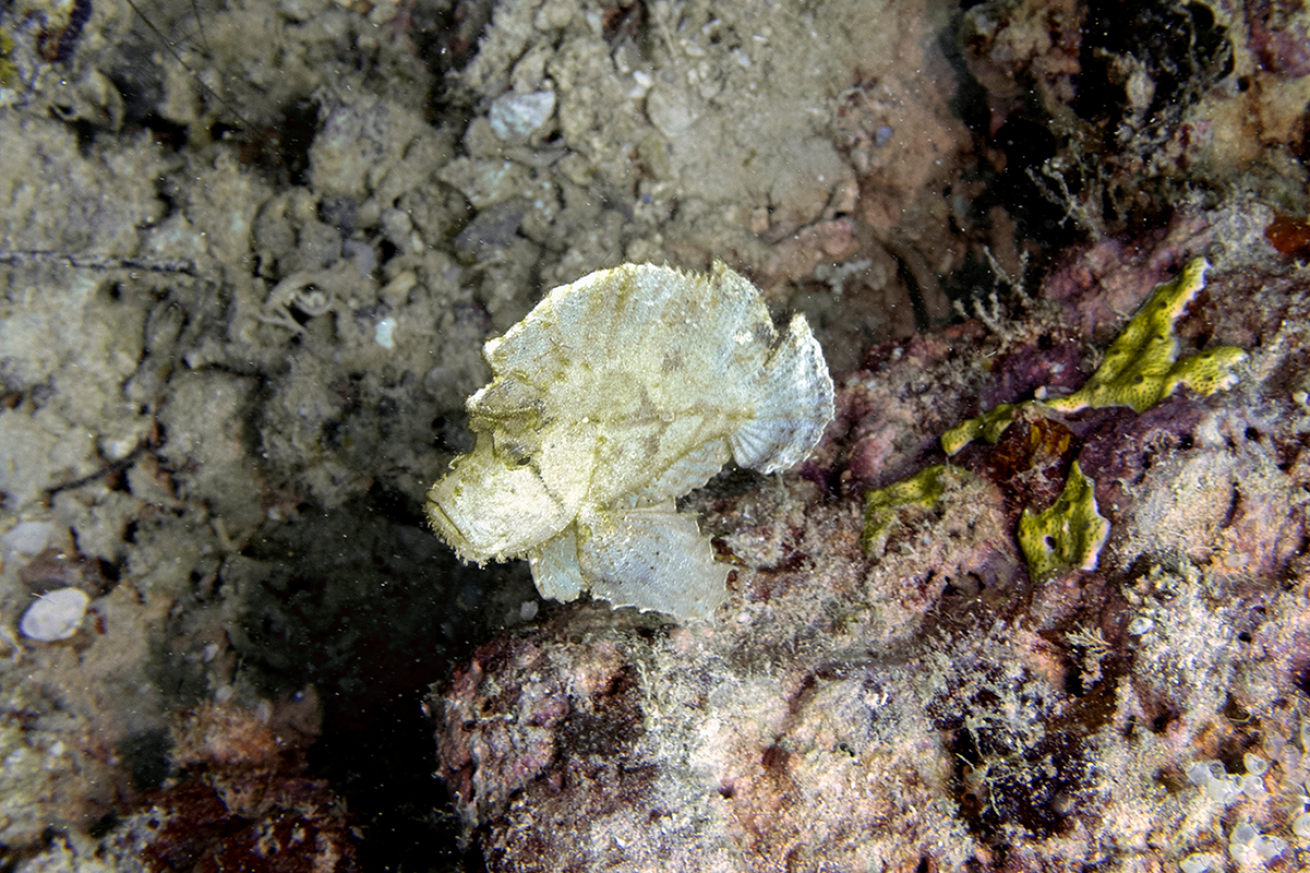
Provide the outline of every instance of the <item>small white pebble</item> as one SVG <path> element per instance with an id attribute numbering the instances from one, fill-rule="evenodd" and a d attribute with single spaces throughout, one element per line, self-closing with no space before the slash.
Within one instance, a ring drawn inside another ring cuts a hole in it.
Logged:
<path id="1" fill-rule="evenodd" d="M 1179 863 L 1179 870 L 1183 873 L 1207 873 L 1214 865 L 1217 860 L 1214 855 L 1207 853 L 1193 853 Z"/>
<path id="2" fill-rule="evenodd" d="M 1287 842 L 1281 838 L 1274 836 L 1265 835 L 1257 837 L 1250 846 L 1263 860 L 1269 861 L 1279 856 L 1287 847 Z"/>
<path id="3" fill-rule="evenodd" d="M 494 134 L 502 140 L 526 137 L 546 123 L 554 111 L 556 100 L 555 93 L 549 89 L 528 94 L 508 93 L 496 99 L 492 104 L 489 111 L 489 121 Z"/>
<path id="4" fill-rule="evenodd" d="M 1223 804 L 1229 803 L 1241 793 L 1237 780 L 1230 778 L 1212 780 L 1205 788 L 1207 796 L 1213 801 Z"/>
<path id="5" fill-rule="evenodd" d="M 1235 846 L 1246 846 L 1252 844 L 1260 835 L 1258 829 L 1249 823 L 1243 823 L 1234 828 L 1230 836 L 1230 845 Z"/>
<path id="6" fill-rule="evenodd" d="M 1151 631 L 1154 627 L 1155 622 L 1150 618 L 1143 616 L 1138 616 L 1131 621 L 1127 629 L 1127 633 L 1131 636 L 1139 636 Z"/>
<path id="7" fill-rule="evenodd" d="M 1195 763 L 1188 767 L 1186 774 L 1188 781 L 1193 785 L 1200 787 L 1206 786 L 1212 779 L 1211 771 L 1209 762 L 1203 761 Z"/>
<path id="8" fill-rule="evenodd" d="M 30 606 L 21 619 L 19 629 L 22 634 L 31 639 L 46 642 L 68 639 L 76 633 L 84 617 L 90 597 L 78 588 L 67 587 L 48 592 L 40 597 Z"/>
<path id="9" fill-rule="evenodd" d="M 1295 746 L 1288 744 L 1282 751 L 1279 760 L 1284 770 L 1290 772 L 1299 768 L 1301 763 L 1301 755 Z"/>
<path id="10" fill-rule="evenodd" d="M 1286 738 L 1278 733 L 1273 733 L 1266 736 L 1263 743 L 1263 747 L 1267 755 L 1272 759 L 1277 760 L 1286 744 Z"/>
<path id="11" fill-rule="evenodd" d="M 1298 838 L 1305 839 L 1310 839 L 1310 813 L 1306 812 L 1302 812 L 1294 820 L 1292 824 L 1292 831 Z"/>
<path id="12" fill-rule="evenodd" d="M 389 316 L 380 320 L 375 327 L 375 340 L 377 344 L 390 350 L 394 345 L 392 334 L 396 326 L 396 320 Z"/>
<path id="13" fill-rule="evenodd" d="M 20 522 L 0 537 L 0 543 L 6 552 L 15 552 L 22 555 L 32 556 L 38 554 L 44 549 L 53 530 L 53 525 L 47 522 L 32 522 Z"/>
<path id="14" fill-rule="evenodd" d="M 1266 760 L 1256 753 L 1248 752 L 1244 756 L 1244 765 L 1247 773 L 1251 775 L 1258 776 L 1262 775 L 1268 771 L 1268 764 Z"/>
<path id="15" fill-rule="evenodd" d="M 536 618 L 539 608 L 539 603 L 535 600 L 525 600 L 520 605 L 520 620 L 525 621 L 530 621 Z"/>

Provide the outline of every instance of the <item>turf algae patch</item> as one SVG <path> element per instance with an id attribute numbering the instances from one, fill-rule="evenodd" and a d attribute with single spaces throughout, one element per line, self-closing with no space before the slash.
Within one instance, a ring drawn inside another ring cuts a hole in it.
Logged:
<path id="1" fill-rule="evenodd" d="M 867 554 L 879 553 L 885 545 L 889 533 L 908 511 L 932 511 L 949 491 L 956 490 L 966 477 L 972 476 L 966 471 L 946 465 L 933 465 L 913 476 L 882 488 L 866 492 L 862 546 Z"/>

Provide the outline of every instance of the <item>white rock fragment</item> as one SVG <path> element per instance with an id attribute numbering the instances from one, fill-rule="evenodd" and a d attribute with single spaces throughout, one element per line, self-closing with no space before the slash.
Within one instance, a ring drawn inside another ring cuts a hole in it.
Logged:
<path id="1" fill-rule="evenodd" d="M 26 556 L 35 556 L 45 548 L 53 529 L 53 525 L 48 522 L 21 522 L 0 536 L 0 545 L 5 553 L 10 554 L 15 553 Z"/>
<path id="2" fill-rule="evenodd" d="M 90 599 L 86 593 L 77 588 L 67 587 L 48 592 L 41 596 L 30 606 L 21 619 L 19 629 L 24 636 L 37 641 L 48 642 L 68 639 L 77 632 L 84 616 Z"/>
<path id="3" fill-rule="evenodd" d="M 1252 842 L 1251 848 L 1260 859 L 1266 862 L 1272 861 L 1284 852 L 1288 845 L 1286 840 L 1276 836 L 1262 835 Z"/>
<path id="4" fill-rule="evenodd" d="M 1141 636 L 1151 631 L 1154 627 L 1155 623 L 1151 618 L 1143 616 L 1138 616 L 1130 623 L 1127 629 L 1127 633 L 1131 636 Z"/>
<path id="5" fill-rule="evenodd" d="M 1208 873 L 1220 860 L 1217 856 L 1207 853 L 1194 853 L 1179 862 L 1179 870 L 1183 873 Z"/>
<path id="6" fill-rule="evenodd" d="M 1198 787 L 1203 788 L 1211 782 L 1213 778 L 1211 772 L 1209 762 L 1201 761 L 1193 764 L 1185 771 L 1189 782 Z"/>
<path id="7" fill-rule="evenodd" d="M 489 120 L 494 134 L 502 140 L 524 139 L 546 123 L 554 111 L 556 100 L 555 94 L 551 89 L 526 94 L 506 93 L 492 103 L 489 113 Z"/>
<path id="8" fill-rule="evenodd" d="M 387 349 L 391 349 L 394 345 L 393 336 L 393 332 L 396 326 L 396 320 L 392 317 L 388 316 L 380 320 L 375 327 L 375 342 L 380 346 Z"/>
<path id="9" fill-rule="evenodd" d="M 1299 838 L 1305 840 L 1310 839 L 1310 813 L 1302 812 L 1293 820 L 1292 827 L 1293 833 Z"/>

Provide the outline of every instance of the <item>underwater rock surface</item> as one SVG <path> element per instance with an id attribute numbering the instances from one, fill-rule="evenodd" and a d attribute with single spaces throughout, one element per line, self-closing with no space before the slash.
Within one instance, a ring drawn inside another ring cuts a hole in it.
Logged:
<path id="1" fill-rule="evenodd" d="M 0 869 L 179 872 L 203 863 L 327 870 L 471 870 L 579 858 L 639 868 L 643 838 L 696 866 L 819 869 L 810 842 L 852 868 L 997 870 L 1068 866 L 1148 870 L 1307 867 L 1304 580 L 1304 262 L 1310 254 L 1308 11 L 1295 3 L 851 0 L 718 3 L 712 0 L 12 0 L 0 4 L 0 771 Z M 757 284 L 775 320 L 803 313 L 839 383 L 831 438 L 782 482 L 732 468 L 681 500 L 680 513 L 702 519 L 728 598 L 712 627 L 680 628 L 658 615 L 541 600 L 525 564 L 464 567 L 424 521 L 424 492 L 473 444 L 464 400 L 492 376 L 479 350 L 526 315 L 548 289 L 629 261 L 705 271 L 717 258 Z M 1087 383 L 1138 304 L 1198 255 L 1215 266 L 1174 327 L 1181 358 L 1226 347 L 1245 351 L 1230 388 L 1202 398 L 1183 387 L 1159 407 L 1037 413 L 1030 402 L 1068 397 Z M 1059 503 L 1076 459 L 1111 530 L 1072 559 L 1097 569 L 1030 580 L 1013 534 L 1025 510 L 1064 531 L 1090 495 Z M 1019 409 L 995 446 L 973 441 L 942 466 L 941 435 L 1006 404 Z M 24 615 L 59 590 L 59 622 L 25 636 Z M 441 716 L 443 763 L 437 763 L 431 715 Z M 584 844 L 584 826 L 615 841 Z"/>
<path id="2" fill-rule="evenodd" d="M 1000 388 L 1013 367 L 1059 375 L 1065 343 L 1077 340 L 1056 310 L 1040 308 L 994 335 L 975 322 L 878 350 L 865 369 L 838 381 L 838 419 L 813 459 L 783 487 L 717 494 L 713 485 L 694 500 L 735 569 L 719 623 L 684 627 L 580 605 L 485 644 L 434 698 L 442 772 L 467 828 L 493 870 L 822 869 L 1029 869 L 1096 862 L 1111 870 L 1164 869 L 1183 861 L 1274 852 L 1290 862 L 1304 850 L 1292 829 L 1310 756 L 1302 714 L 1310 623 L 1305 551 L 1310 480 L 1307 344 L 1310 288 L 1295 268 L 1255 270 L 1247 257 L 1216 261 L 1207 299 L 1195 301 L 1181 323 L 1212 326 L 1186 346 L 1241 345 L 1252 356 L 1237 386 L 1202 398 L 1184 389 L 1143 415 L 1122 408 L 1018 418 L 995 445 L 970 445 L 937 500 L 907 509 L 867 557 L 861 546 L 863 491 L 944 459 L 933 440 L 990 392 L 1002 402 L 1023 399 Z M 1070 568 L 1030 577 L 1014 533 L 1022 510 L 1048 507 L 1077 466 L 1084 468 L 1111 528 L 1094 570 Z M 1223 230 L 1182 223 L 1169 239 L 1116 270 L 1139 275 L 1223 244 Z M 868 433 L 890 446 L 878 470 L 850 468 Z M 1223 792 L 1187 781 L 1198 761 L 1221 772 Z M 1086 270 L 1096 253 L 1072 256 L 1051 281 Z"/>

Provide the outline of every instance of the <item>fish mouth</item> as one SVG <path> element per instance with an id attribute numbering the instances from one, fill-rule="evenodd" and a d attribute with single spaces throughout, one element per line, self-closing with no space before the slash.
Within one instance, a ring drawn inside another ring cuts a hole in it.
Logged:
<path id="1" fill-rule="evenodd" d="M 485 560 L 485 556 L 478 555 L 477 550 L 464 531 L 441 506 L 437 492 L 443 482 L 439 482 L 429 490 L 426 499 L 426 510 L 429 522 L 439 536 L 454 549 L 459 557 L 464 561 L 475 560 Z"/>

